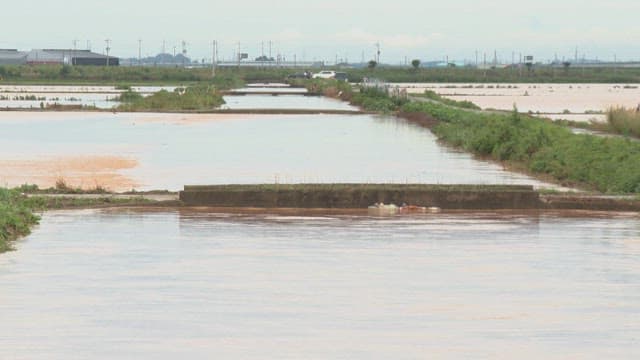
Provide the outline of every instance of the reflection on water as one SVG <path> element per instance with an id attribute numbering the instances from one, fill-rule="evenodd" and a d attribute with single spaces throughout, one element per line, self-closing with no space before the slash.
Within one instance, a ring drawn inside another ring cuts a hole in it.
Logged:
<path id="1" fill-rule="evenodd" d="M 18 243 L 18 251 L 0 255 L 0 359 L 220 358 L 265 359 L 462 359 L 500 359 L 516 353 L 518 359 L 632 359 L 640 356 L 640 220 L 635 216 L 573 218 L 569 217 L 490 214 L 450 214 L 381 218 L 326 215 L 311 217 L 272 215 L 230 215 L 188 211 L 93 210 L 47 213 L 33 235 Z"/>
<path id="2" fill-rule="evenodd" d="M 114 190 L 179 189 L 188 184 L 262 183 L 336 183 L 353 182 L 376 183 L 412 183 L 541 184 L 530 178 L 505 171 L 499 165 L 475 160 L 470 155 L 454 151 L 438 144 L 435 137 L 428 130 L 408 125 L 399 119 L 366 115 L 226 115 L 73 113 L 59 114 L 45 114 L 0 113 L 0 162 L 13 161 L 0 166 L 0 183 L 17 186 L 24 183 L 35 183 L 45 186 L 54 184 L 57 178 L 80 179 L 86 185 L 100 184 Z M 138 165 L 132 169 L 115 164 L 103 171 L 61 168 L 42 174 L 40 167 L 16 170 L 15 161 L 40 160 L 76 158 L 81 155 L 89 158 L 109 156 L 119 159 L 119 163 L 135 161 Z"/>

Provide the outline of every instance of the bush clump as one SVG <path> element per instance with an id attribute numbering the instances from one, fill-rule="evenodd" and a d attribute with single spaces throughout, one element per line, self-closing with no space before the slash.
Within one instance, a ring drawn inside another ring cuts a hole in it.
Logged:
<path id="1" fill-rule="evenodd" d="M 132 91 L 124 92 L 119 99 L 124 102 L 117 109 L 121 111 L 185 111 L 210 110 L 216 108 L 225 103 L 221 95 L 214 86 L 202 84 L 183 88 L 177 88 L 172 92 L 162 90 L 146 97 Z"/>
<path id="2" fill-rule="evenodd" d="M 622 107 L 612 107 L 607 110 L 607 122 L 611 130 L 618 133 L 631 136 L 640 137 L 640 112 L 636 110 L 633 110 Z"/>

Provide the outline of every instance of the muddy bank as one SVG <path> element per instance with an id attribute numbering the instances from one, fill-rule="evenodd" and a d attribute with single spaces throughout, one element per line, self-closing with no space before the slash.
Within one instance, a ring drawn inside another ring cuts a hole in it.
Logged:
<path id="1" fill-rule="evenodd" d="M 365 184 L 304 184 L 302 185 L 234 185 L 212 186 L 185 186 L 185 190 L 180 193 L 180 199 L 185 205 L 196 206 L 280 208 L 321 208 L 334 209 L 366 208 L 375 203 L 408 204 L 429 207 L 438 207 L 444 209 L 462 209 L 469 210 L 492 209 L 537 209 L 540 204 L 538 193 L 534 191 L 532 186 L 492 185 L 387 185 Z"/>

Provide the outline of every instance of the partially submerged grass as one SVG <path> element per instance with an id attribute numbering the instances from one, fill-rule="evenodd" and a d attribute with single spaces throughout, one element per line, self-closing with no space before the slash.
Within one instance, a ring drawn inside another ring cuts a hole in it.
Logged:
<path id="1" fill-rule="evenodd" d="M 212 110 L 225 103 L 222 96 L 213 85 L 196 85 L 184 88 L 178 88 L 171 92 L 164 90 L 155 93 L 147 97 L 141 95 L 130 90 L 124 93 L 120 96 L 119 101 L 123 102 L 118 108 L 119 111 L 201 111 Z"/>
<path id="2" fill-rule="evenodd" d="M 22 185 L 15 189 L 22 193 L 27 194 L 107 194 L 111 193 L 109 190 L 101 185 L 97 184 L 94 187 L 88 188 L 73 187 L 67 184 L 66 180 L 62 178 L 57 179 L 54 187 L 44 189 L 40 189 L 37 185 L 27 184 Z"/>

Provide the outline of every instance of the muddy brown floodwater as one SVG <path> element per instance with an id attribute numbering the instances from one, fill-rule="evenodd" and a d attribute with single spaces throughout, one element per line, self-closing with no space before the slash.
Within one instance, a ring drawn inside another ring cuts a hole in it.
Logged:
<path id="1" fill-rule="evenodd" d="M 18 242 L 16 251 L 0 255 L 0 359 L 65 359 L 503 359 L 635 359 L 640 357 L 640 222 L 637 214 L 554 214 L 474 213 L 378 217 L 331 214 L 298 215 L 223 213 L 184 210 L 123 209 L 48 212 L 31 236 Z"/>
<path id="2" fill-rule="evenodd" d="M 77 156 L 46 158 L 35 160 L 0 160 L 0 167 L 5 174 L 4 178 L 5 182 L 13 184 L 37 184 L 42 188 L 54 187 L 58 181 L 62 181 L 74 187 L 89 188 L 100 186 L 112 189 L 132 189 L 140 186 L 131 179 L 119 173 L 119 171 L 135 168 L 138 164 L 136 160 L 121 157 L 96 155 L 94 156 Z"/>
<path id="3" fill-rule="evenodd" d="M 391 85 L 407 88 L 409 93 L 421 93 L 425 90 L 431 90 L 443 96 L 456 100 L 465 100 L 470 101 L 485 109 L 512 110 L 514 105 L 522 112 L 542 113 L 540 116 L 577 121 L 606 121 L 605 116 L 593 112 L 605 112 L 609 107 L 620 106 L 635 108 L 640 102 L 640 86 L 636 84 L 524 84 L 520 83 L 508 84 L 482 83 L 470 84 L 434 83 L 410 84 L 404 83 Z"/>
<path id="4" fill-rule="evenodd" d="M 102 186 L 115 191 L 164 189 L 179 190 L 185 185 L 209 184 L 302 183 L 424 183 L 531 184 L 538 187 L 553 187 L 527 177 L 506 171 L 496 164 L 474 160 L 472 156 L 441 146 L 428 130 L 407 124 L 404 120 L 391 117 L 363 115 L 251 115 L 205 114 L 46 113 L 0 112 L 0 184 L 13 186 L 31 182 L 45 188 L 61 178 L 71 186 L 95 187 Z M 318 98 L 290 95 L 285 97 L 261 97 L 257 107 L 278 106 L 283 101 L 291 102 L 293 108 L 309 105 L 345 110 L 345 104 L 335 101 L 318 102 Z"/>

